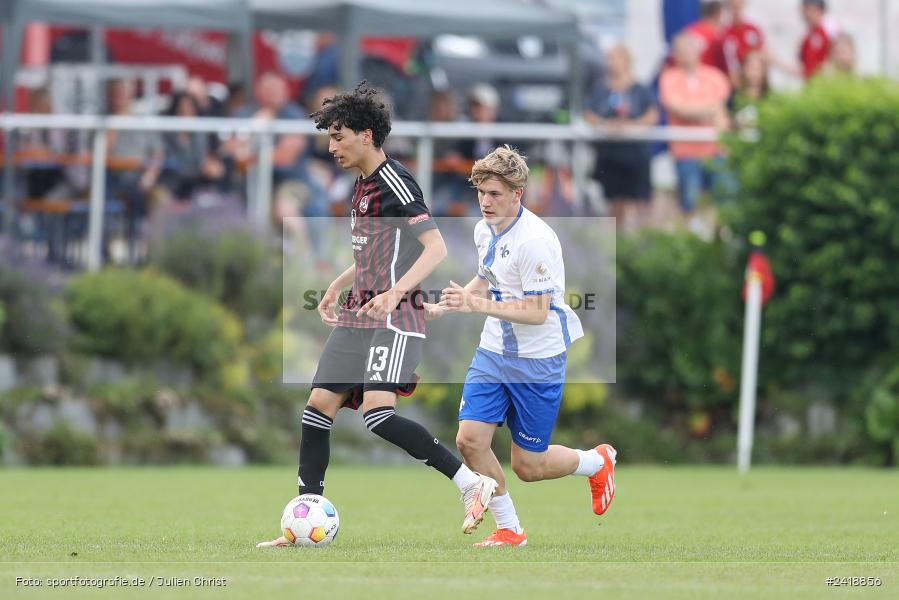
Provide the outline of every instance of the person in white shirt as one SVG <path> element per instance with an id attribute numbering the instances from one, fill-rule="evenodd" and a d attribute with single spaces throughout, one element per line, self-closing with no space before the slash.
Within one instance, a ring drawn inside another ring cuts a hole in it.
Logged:
<path id="1" fill-rule="evenodd" d="M 548 444 L 562 400 L 568 346 L 584 335 L 578 316 L 564 302 L 565 276 L 561 244 L 554 231 L 544 221 L 520 204 L 529 173 L 525 158 L 509 146 L 502 146 L 475 163 L 470 179 L 477 190 L 482 219 L 475 227 L 474 240 L 479 256 L 478 274 L 464 287 L 452 282 L 442 293 L 439 304 L 427 306 L 429 318 L 437 318 L 449 312 L 481 313 L 487 316 L 481 338 L 465 380 L 460 408 L 457 445 L 468 467 L 496 479 L 499 485 L 488 507 L 496 519 L 497 529 L 477 546 L 525 545 L 527 540 L 506 487 L 503 471 L 490 446 L 497 426 L 506 423 L 512 434 L 511 464 L 514 472 L 523 481 L 537 481 L 579 474 L 589 478 L 594 513 L 603 515 L 614 497 L 615 448 L 605 443 L 586 451 Z"/>

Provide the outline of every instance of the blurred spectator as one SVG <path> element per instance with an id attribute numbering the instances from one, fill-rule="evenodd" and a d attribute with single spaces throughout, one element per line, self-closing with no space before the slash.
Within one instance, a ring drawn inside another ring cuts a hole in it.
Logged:
<path id="1" fill-rule="evenodd" d="M 702 64 L 724 70 L 726 69 L 721 60 L 721 52 L 722 36 L 724 32 L 723 23 L 723 3 L 719 0 L 709 0 L 701 4 L 700 19 L 686 27 L 684 31 L 695 36 L 700 44 L 700 59 Z"/>
<path id="2" fill-rule="evenodd" d="M 59 200 L 61 205 L 75 206 L 69 201 L 82 199 L 86 196 L 88 184 L 88 168 L 76 161 L 67 161 L 75 155 L 76 137 L 69 131 L 42 128 L 26 129 L 15 130 L 16 148 L 16 159 L 26 200 L 31 201 Z M 46 242 L 48 262 L 66 263 L 67 233 L 66 224 L 69 219 L 67 214 L 59 214 L 56 209 L 46 211 L 42 207 L 33 212 L 25 212 L 19 215 L 16 226 L 23 239 Z M 35 114 L 52 114 L 51 96 L 45 88 L 30 90 L 28 101 L 28 112 Z M 41 202 L 40 206 L 50 206 L 50 203 Z"/>
<path id="3" fill-rule="evenodd" d="M 186 86 L 186 93 L 195 100 L 198 108 L 198 116 L 203 116 L 220 117 L 224 115 L 224 107 L 221 102 L 209 94 L 208 86 L 204 80 L 197 76 L 193 76 L 188 79 Z"/>
<path id="4" fill-rule="evenodd" d="M 621 142 L 617 143 L 602 143 L 597 145 L 596 177 L 602 184 L 605 196 L 610 202 L 611 214 L 620 228 L 631 228 L 632 224 L 640 226 L 644 223 L 651 194 L 650 167 L 650 145 L 645 142 Z M 585 117 L 588 123 L 614 129 L 630 126 L 648 126 L 657 123 L 658 116 L 653 95 L 649 88 L 636 82 L 633 74 L 631 54 L 623 44 L 617 44 L 606 53 L 606 76 L 589 99 Z"/>
<path id="5" fill-rule="evenodd" d="M 458 147 L 459 143 L 450 139 L 434 139 L 433 155 L 434 159 L 433 188 L 433 195 L 430 200 L 431 212 L 437 216 L 445 216 L 451 214 L 467 214 L 470 201 L 471 186 L 467 179 L 473 162 L 463 157 Z M 437 90 L 431 93 L 428 111 L 428 121 L 433 122 L 458 122 L 458 107 L 456 95 L 450 90 Z"/>
<path id="6" fill-rule="evenodd" d="M 748 54 L 762 49 L 764 45 L 764 37 L 758 26 L 746 20 L 744 13 L 746 0 L 728 0 L 727 6 L 729 15 L 729 23 L 724 30 L 722 37 L 721 50 L 721 58 L 726 71 L 729 75 L 734 86 L 738 86 L 741 79 L 742 66 Z"/>
<path id="7" fill-rule="evenodd" d="M 308 167 L 309 140 L 305 136 L 296 134 L 275 135 L 273 154 L 273 214 L 284 227 L 306 227 L 300 218 L 284 222 L 286 217 L 322 217 L 328 215 L 326 190 L 310 175 Z M 238 111 L 236 117 L 271 120 L 305 119 L 304 115 L 297 105 L 290 101 L 288 85 L 284 78 L 274 72 L 261 75 L 255 86 L 255 103 Z M 251 140 L 243 137 L 236 137 L 226 142 L 224 150 L 240 162 L 246 164 L 255 153 L 251 145 Z M 308 236 L 312 244 L 312 251 L 318 255 L 321 248 L 320 227 L 310 227 Z"/>
<path id="8" fill-rule="evenodd" d="M 725 76 L 717 69 L 701 64 L 699 60 L 700 48 L 695 36 L 685 32 L 676 37 L 673 43 L 675 65 L 665 70 L 660 77 L 660 101 L 668 115 L 669 123 L 674 126 L 726 128 L 728 121 L 726 102 L 730 94 L 730 86 Z M 716 181 L 718 172 L 711 163 L 723 164 L 720 146 L 716 141 L 702 142 L 678 142 L 669 143 L 670 151 L 675 160 L 681 206 L 686 213 L 692 212 L 702 191 L 709 190 L 715 193 L 720 181 Z"/>
<path id="9" fill-rule="evenodd" d="M 738 129 L 752 128 L 757 124 L 758 112 L 758 107 L 761 101 L 768 95 L 769 89 L 767 60 L 762 52 L 754 51 L 745 56 L 738 85 L 731 100 L 734 126 Z"/>
<path id="10" fill-rule="evenodd" d="M 239 111 L 247 106 L 248 102 L 246 94 L 246 90 L 244 84 L 239 82 L 228 84 L 228 95 L 223 107 L 223 115 L 227 117 L 234 117 Z"/>
<path id="11" fill-rule="evenodd" d="M 853 39 L 849 34 L 841 33 L 833 40 L 828 67 L 831 72 L 847 75 L 856 75 L 856 57 L 855 44 Z"/>
<path id="12" fill-rule="evenodd" d="M 807 79 L 814 75 L 826 62 L 830 56 L 831 40 L 837 34 L 838 30 L 832 21 L 826 21 L 826 2 L 822 0 L 802 0 L 801 9 L 803 18 L 808 29 L 800 47 L 800 58 L 803 78 Z"/>
<path id="13" fill-rule="evenodd" d="M 107 171 L 107 194 L 125 202 L 132 227 L 147 215 L 147 194 L 156 184 L 162 169 L 164 150 L 161 137 L 157 132 L 114 130 L 107 132 L 109 163 Z M 131 116 L 134 98 L 133 82 L 122 79 L 108 81 L 107 92 L 109 112 L 117 116 Z"/>
<path id="14" fill-rule="evenodd" d="M 446 147 L 442 149 L 447 159 L 444 171 L 450 174 L 442 183 L 442 197 L 436 199 L 435 208 L 438 214 L 445 214 L 451 216 L 475 216 L 479 213 L 475 196 L 471 194 L 470 184 L 466 181 L 471 167 L 475 161 L 485 156 L 503 142 L 486 137 L 462 139 L 455 143 L 452 150 Z M 468 116 L 473 124 L 496 124 L 500 102 L 499 92 L 491 85 L 486 83 L 478 83 L 470 88 L 467 95 Z M 446 110 L 446 106 L 437 106 L 437 113 L 439 117 L 441 109 Z M 438 96 L 437 100 L 438 104 L 442 101 Z M 453 177 L 453 172 L 459 177 Z"/>
<path id="15" fill-rule="evenodd" d="M 333 87 L 339 85 L 339 49 L 335 35 L 331 33 L 318 33 L 316 40 L 316 53 L 308 76 L 304 84 L 303 94 L 307 97 L 311 97 L 323 87 Z"/>
<path id="16" fill-rule="evenodd" d="M 337 165 L 332 154 L 328 150 L 330 138 L 326 135 L 319 135 L 311 137 L 307 159 L 310 177 L 317 180 L 322 189 L 327 190 L 328 212 L 334 216 L 348 216 L 346 199 L 351 196 L 355 178 Z M 322 107 L 324 100 L 335 95 L 339 90 L 334 86 L 327 85 L 318 88 L 311 96 L 307 96 L 305 111 L 310 114 L 318 110 Z"/>
<path id="17" fill-rule="evenodd" d="M 499 93 L 494 87 L 486 83 L 480 83 L 473 86 L 468 93 L 468 110 L 471 121 L 480 124 L 491 124 L 496 122 L 500 101 Z M 471 160 L 477 160 L 483 157 L 500 144 L 491 138 L 463 139 L 456 147 L 463 158 Z"/>
<path id="18" fill-rule="evenodd" d="M 24 173 L 25 195 L 29 198 L 59 198 L 73 193 L 69 185 L 65 169 L 59 159 L 68 151 L 66 131 L 42 128 L 20 129 L 16 131 L 16 142 L 17 154 L 20 158 L 20 167 Z M 52 114 L 50 94 L 46 88 L 39 88 L 30 91 L 27 111 L 34 114 Z"/>
<path id="19" fill-rule="evenodd" d="M 225 163 L 214 154 L 209 134 L 202 132 L 182 132 L 168 132 L 163 135 L 165 158 L 160 179 L 161 185 L 177 200 L 186 201 L 191 199 L 196 189 L 224 183 L 226 173 Z M 164 113 L 169 116 L 188 117 L 201 117 L 201 108 L 194 95 L 182 92 L 173 95 L 169 109 Z"/>

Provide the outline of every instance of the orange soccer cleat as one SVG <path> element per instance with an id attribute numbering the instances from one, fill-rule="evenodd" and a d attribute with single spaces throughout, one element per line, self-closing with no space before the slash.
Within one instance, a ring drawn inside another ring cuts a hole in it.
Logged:
<path id="1" fill-rule="evenodd" d="M 617 452 L 610 444 L 601 444 L 594 449 L 604 458 L 604 465 L 598 472 L 588 478 L 591 492 L 593 510 L 595 514 L 601 515 L 607 511 L 615 495 L 614 470 Z"/>
<path id="2" fill-rule="evenodd" d="M 525 546 L 527 543 L 527 536 L 523 529 L 520 534 L 510 529 L 497 529 L 483 540 L 472 545 L 476 547 L 514 546 Z"/>
<path id="3" fill-rule="evenodd" d="M 478 480 L 463 491 L 461 499 L 465 508 L 465 517 L 462 528 L 463 533 L 467 534 L 471 534 L 482 521 L 487 510 L 488 505 L 494 494 L 498 484 L 494 479 L 484 475 L 477 474 Z"/>

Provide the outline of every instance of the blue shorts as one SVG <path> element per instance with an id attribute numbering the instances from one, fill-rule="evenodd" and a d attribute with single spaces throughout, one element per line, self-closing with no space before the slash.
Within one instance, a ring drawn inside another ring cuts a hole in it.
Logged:
<path id="1" fill-rule="evenodd" d="M 565 376 L 566 353 L 543 359 L 507 357 L 478 347 L 467 374 L 459 414 L 459 420 L 470 420 L 488 423 L 507 423 L 516 445 L 530 452 L 542 452 L 547 450 L 561 402 Z"/>

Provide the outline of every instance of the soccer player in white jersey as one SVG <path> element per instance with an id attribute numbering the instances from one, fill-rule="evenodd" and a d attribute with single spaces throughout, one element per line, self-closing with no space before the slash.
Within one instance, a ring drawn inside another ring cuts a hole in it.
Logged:
<path id="1" fill-rule="evenodd" d="M 520 204 L 528 176 L 527 160 L 515 150 L 504 145 L 475 163 L 470 180 L 476 188 L 483 219 L 475 226 L 474 239 L 479 258 L 478 273 L 464 288 L 454 282 L 442 292 L 440 303 L 428 310 L 432 319 L 448 312 L 481 313 L 487 316 L 479 344 L 466 377 L 460 409 L 457 445 L 468 467 L 495 479 L 499 484 L 488 506 L 497 523 L 497 529 L 477 546 L 525 545 L 527 540 L 506 487 L 503 469 L 490 447 L 497 426 L 504 422 L 509 426 L 512 437 L 511 468 L 522 481 L 531 482 L 578 474 L 588 478 L 594 513 L 604 514 L 615 495 L 614 476 L 616 450 L 606 443 L 585 451 L 548 444 L 562 399 L 568 346 L 584 334 L 579 318 L 564 302 L 565 276 L 561 245 L 556 234 L 544 221 Z"/>

